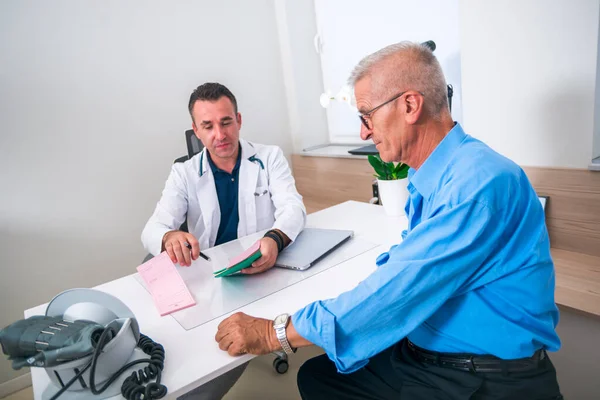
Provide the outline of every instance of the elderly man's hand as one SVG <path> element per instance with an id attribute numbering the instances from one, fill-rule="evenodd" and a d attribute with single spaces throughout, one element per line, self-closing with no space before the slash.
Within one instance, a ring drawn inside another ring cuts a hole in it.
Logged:
<path id="1" fill-rule="evenodd" d="M 215 339 L 219 344 L 220 349 L 226 351 L 233 356 L 249 353 L 249 354 L 260 355 L 268 354 L 281 348 L 273 327 L 273 321 L 265 319 L 252 317 L 240 312 L 226 319 L 219 324 L 217 333 Z"/>
<path id="2" fill-rule="evenodd" d="M 272 238 L 267 237 L 263 237 L 260 241 L 260 251 L 262 256 L 253 263 L 252 267 L 243 269 L 241 272 L 245 274 L 255 274 L 263 272 L 273 267 L 274 266 L 278 255 L 278 251 L 277 244 Z"/>

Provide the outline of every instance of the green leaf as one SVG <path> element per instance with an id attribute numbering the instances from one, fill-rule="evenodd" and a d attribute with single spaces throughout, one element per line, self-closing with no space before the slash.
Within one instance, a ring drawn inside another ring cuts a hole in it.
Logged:
<path id="1" fill-rule="evenodd" d="M 396 167 L 395 171 L 396 173 L 396 179 L 403 179 L 407 177 L 408 173 L 408 172 L 410 168 L 407 164 L 399 163 Z"/>
<path id="2" fill-rule="evenodd" d="M 387 179 L 386 177 L 388 174 L 386 170 L 385 164 L 378 156 L 368 155 L 368 160 L 371 165 L 372 166 L 379 177 L 379 179 L 383 179 L 383 180 Z"/>
<path id="3" fill-rule="evenodd" d="M 382 165 L 382 160 L 377 156 L 372 155 L 368 155 L 368 160 L 371 166 L 376 169 L 380 166 Z"/>

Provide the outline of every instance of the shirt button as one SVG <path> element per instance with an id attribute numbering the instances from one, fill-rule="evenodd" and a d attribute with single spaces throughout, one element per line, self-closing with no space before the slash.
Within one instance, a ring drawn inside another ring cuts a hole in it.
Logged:
<path id="1" fill-rule="evenodd" d="M 230 180 L 233 182 L 236 180 L 233 178 Z"/>

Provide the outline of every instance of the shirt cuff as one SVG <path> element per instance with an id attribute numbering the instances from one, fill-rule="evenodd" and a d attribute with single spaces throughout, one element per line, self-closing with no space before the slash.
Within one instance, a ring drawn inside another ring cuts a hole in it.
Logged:
<path id="1" fill-rule="evenodd" d="M 323 349 L 329 358 L 336 366 L 337 372 L 345 374 L 352 373 L 366 365 L 369 360 L 357 360 L 352 358 L 351 354 L 345 355 L 344 352 L 336 342 L 336 318 L 324 305 L 324 301 L 317 301 L 307 306 L 293 314 L 292 318 L 292 322 L 297 332 L 304 338 Z"/>

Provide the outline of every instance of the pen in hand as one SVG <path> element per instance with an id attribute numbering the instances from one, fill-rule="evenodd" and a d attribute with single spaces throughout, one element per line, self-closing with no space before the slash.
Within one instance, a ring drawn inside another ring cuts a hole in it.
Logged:
<path id="1" fill-rule="evenodd" d="M 199 253 L 200 257 L 201 257 L 207 261 L 210 261 L 210 258 L 206 255 L 200 251 Z M 189 249 L 191 250 L 192 249 L 191 245 L 187 242 L 185 242 L 185 246 Z"/>

